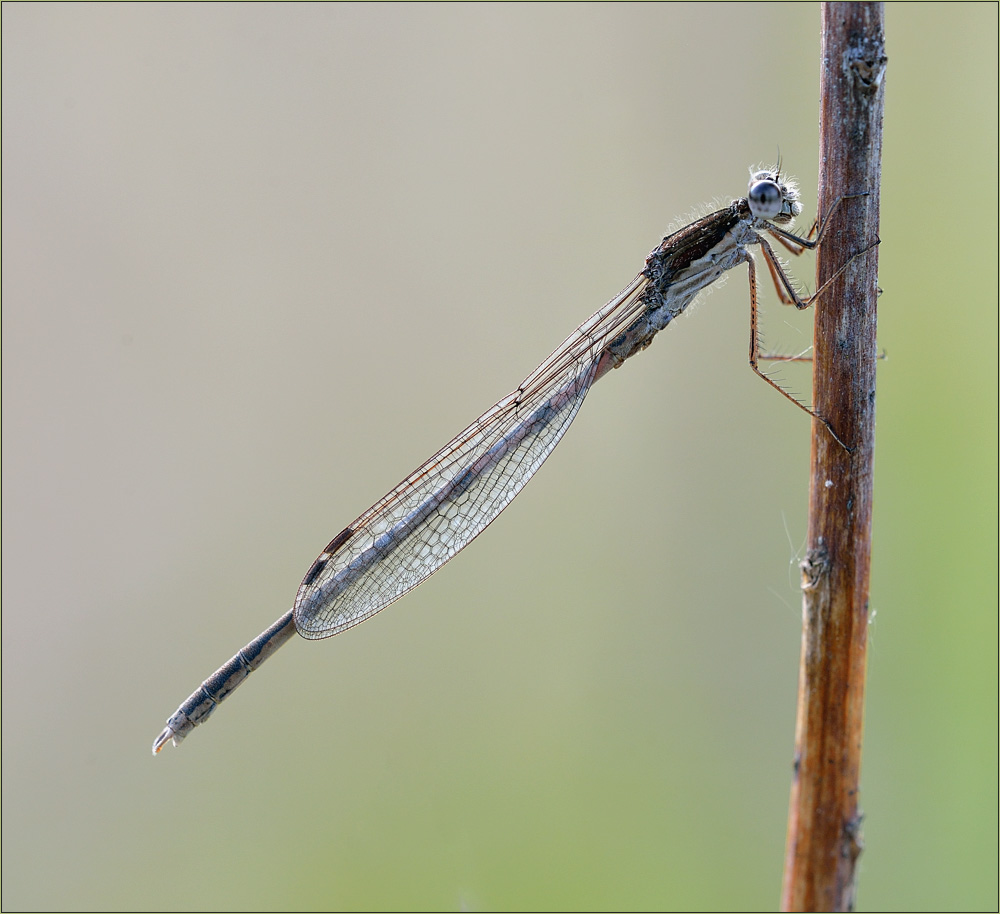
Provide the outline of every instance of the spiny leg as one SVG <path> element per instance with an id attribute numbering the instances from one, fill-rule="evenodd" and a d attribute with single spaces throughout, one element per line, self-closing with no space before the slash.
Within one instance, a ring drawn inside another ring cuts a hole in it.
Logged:
<path id="1" fill-rule="evenodd" d="M 768 226 L 768 231 L 784 246 L 792 253 L 797 255 L 806 249 L 815 249 L 821 242 L 822 238 L 830 224 L 833 216 L 842 201 L 867 196 L 868 191 L 839 196 L 821 222 L 815 220 L 809 232 L 805 237 L 799 236 L 773 225 Z M 815 232 L 816 237 L 812 238 Z"/>
<path id="2" fill-rule="evenodd" d="M 750 291 L 750 332 L 749 365 L 757 375 L 791 402 L 825 426 L 833 438 L 847 451 L 852 451 L 840 438 L 826 419 L 816 413 L 783 388 L 780 384 L 761 370 L 759 364 L 761 357 L 759 343 L 759 321 L 758 314 L 756 269 L 753 257 L 749 256 L 747 260 Z M 778 273 L 789 283 L 779 265 Z M 806 307 L 816 296 L 812 296 L 802 307 Z M 796 301 L 802 301 L 796 295 Z M 794 296 L 794 289 L 790 292 Z M 762 241 L 762 246 L 767 243 Z"/>
<path id="3" fill-rule="evenodd" d="M 840 276 L 855 259 L 862 256 L 880 243 L 879 238 L 867 246 L 861 251 L 851 257 L 810 296 L 803 298 L 798 295 L 784 271 L 771 245 L 762 237 L 758 237 L 758 241 L 779 297 L 783 304 L 793 304 L 798 310 L 803 310 L 813 304 L 828 287 Z"/>
<path id="4" fill-rule="evenodd" d="M 880 243 L 878 239 L 853 256 L 841 267 L 814 293 L 806 298 L 800 297 L 793 288 L 773 249 L 762 237 L 760 241 L 761 250 L 779 298 L 783 304 L 791 304 L 801 311 L 813 304 L 827 288 L 856 258 L 861 256 Z M 813 357 L 804 353 L 792 356 L 760 352 L 758 346 L 758 359 L 766 361 L 811 362 Z M 794 254 L 801 253 L 802 249 L 796 251 L 790 248 Z"/>
<path id="5" fill-rule="evenodd" d="M 820 293 L 854 260 L 854 256 L 811 296 L 803 298 L 797 293 L 781 265 L 773 248 L 761 235 L 758 238 L 765 261 L 780 300 L 784 304 L 793 305 L 800 310 L 805 309 L 817 299 Z M 869 195 L 866 192 L 839 196 L 821 222 L 815 220 L 806 237 L 799 236 L 773 225 L 768 225 L 767 230 L 774 239 L 796 257 L 804 251 L 816 249 L 821 242 L 835 212 L 843 200 Z M 857 255 L 864 253 L 875 245 L 870 245 Z"/>
<path id="6" fill-rule="evenodd" d="M 818 247 L 819 237 L 812 239 L 820 225 L 818 217 L 813 223 L 807 235 L 803 237 L 779 229 L 772 237 L 792 254 L 798 256 L 806 250 Z M 819 234 L 824 230 L 828 220 L 824 220 L 824 224 Z"/>
<path id="7" fill-rule="evenodd" d="M 815 295 L 807 299 L 803 299 L 798 295 L 780 263 L 773 249 L 766 239 L 759 236 L 758 241 L 767 266 L 779 298 L 782 303 L 788 305 L 793 305 L 799 310 L 805 310 L 814 299 Z"/>
<path id="8" fill-rule="evenodd" d="M 833 215 L 842 201 L 854 197 L 867 195 L 867 193 L 840 196 L 821 222 L 815 220 L 806 237 L 798 236 L 771 224 L 767 229 L 772 237 L 792 254 L 798 256 L 806 250 L 813 250 L 818 247 Z M 825 286 L 837 276 L 840 271 L 811 296 L 804 299 L 796 292 L 779 261 L 773 247 L 761 236 L 759 241 L 766 263 L 780 300 L 783 304 L 794 305 L 798 310 L 803 310 L 813 303 Z"/>
<path id="9" fill-rule="evenodd" d="M 764 360 L 786 361 L 812 361 L 812 357 L 804 354 L 793 356 L 780 356 L 760 353 L 756 271 L 754 259 L 751 255 L 748 260 L 751 300 L 751 321 L 750 364 L 755 373 L 797 406 L 824 425 L 836 441 L 847 451 L 851 451 L 835 432 L 828 421 L 798 400 L 777 382 L 760 370 L 759 361 Z M 797 293 L 782 266 L 772 246 L 763 237 L 757 236 L 760 247 L 779 298 L 782 303 L 794 305 L 800 311 L 812 305 L 855 259 L 862 256 L 880 243 L 878 238 L 850 258 L 810 296 L 803 298 Z M 792 254 L 797 256 L 807 249 L 812 250 L 818 247 L 835 211 L 843 200 L 865 196 L 867 192 L 839 196 L 821 223 L 815 222 L 806 237 L 800 237 L 773 225 L 768 226 L 767 231 Z"/>

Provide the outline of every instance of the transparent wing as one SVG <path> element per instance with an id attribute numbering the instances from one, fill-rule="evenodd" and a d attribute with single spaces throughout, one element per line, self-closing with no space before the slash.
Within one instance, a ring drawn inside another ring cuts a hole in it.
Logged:
<path id="1" fill-rule="evenodd" d="M 333 539 L 312 565 L 299 588 L 293 612 L 297 631 L 309 640 L 327 637 L 360 623 L 409 591 L 465 547 L 511 502 L 555 447 L 578 411 L 593 381 L 608 368 L 600 363 L 606 346 L 643 308 L 641 296 L 647 281 L 641 273 L 627 288 L 574 331 L 523 383 L 469 426 Z"/>

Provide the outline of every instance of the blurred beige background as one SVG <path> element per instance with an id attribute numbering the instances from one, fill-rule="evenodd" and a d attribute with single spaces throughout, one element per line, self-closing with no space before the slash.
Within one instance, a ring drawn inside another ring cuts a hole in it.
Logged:
<path id="1" fill-rule="evenodd" d="M 573 328 L 630 280 L 669 225 L 703 204 L 743 194 L 749 165 L 781 156 L 803 187 L 808 223 L 815 211 L 819 7 L 807 5 L 360 6 L 356 5 L 3 5 L 3 909 L 768 909 L 778 902 L 791 761 L 799 638 L 798 570 L 805 529 L 809 421 L 753 376 L 746 364 L 747 290 L 744 270 L 593 392 L 564 442 L 513 506 L 465 553 L 406 599 L 342 638 L 287 646 L 182 747 L 151 760 L 148 747 L 165 719 L 202 679 L 290 606 L 300 578 L 326 540 L 526 375 Z M 868 817 L 858 905 L 863 909 L 986 909 L 997 906 L 997 231 L 997 9 L 995 5 L 890 5 L 881 263 L 879 419 L 870 682 L 862 805 Z M 782 308 L 767 291 L 767 343 L 790 352 L 808 344 L 811 318 Z M 808 370 L 785 375 L 808 398 Z M 794 270 L 811 284 L 808 258 Z"/>

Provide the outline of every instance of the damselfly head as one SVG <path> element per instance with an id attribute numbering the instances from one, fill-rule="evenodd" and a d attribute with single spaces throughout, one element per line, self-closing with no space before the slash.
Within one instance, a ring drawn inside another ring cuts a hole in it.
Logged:
<path id="1" fill-rule="evenodd" d="M 777 169 L 752 172 L 747 199 L 751 212 L 755 217 L 780 224 L 788 224 L 803 211 L 797 185 L 790 179 L 781 177 Z"/>

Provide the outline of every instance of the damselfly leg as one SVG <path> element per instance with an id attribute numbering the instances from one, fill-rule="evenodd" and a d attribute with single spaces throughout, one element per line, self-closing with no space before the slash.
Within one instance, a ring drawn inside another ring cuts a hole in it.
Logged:
<path id="1" fill-rule="evenodd" d="M 812 361 L 812 356 L 803 354 L 789 357 L 761 353 L 760 342 L 756 271 L 752 257 L 748 262 L 750 289 L 750 342 L 749 365 L 757 375 L 786 398 L 825 426 L 833 438 L 847 451 L 852 451 L 840 438 L 827 420 L 799 400 L 759 367 L 759 361 Z M 780 301 L 787 305 L 793 305 L 799 310 L 804 310 L 814 303 L 853 261 L 879 244 L 878 239 L 850 258 L 813 294 L 804 298 L 797 293 L 772 246 L 761 236 L 758 240 L 761 252 Z M 867 196 L 867 192 L 840 196 L 820 223 L 815 221 L 806 237 L 798 236 L 773 225 L 768 226 L 767 232 L 791 253 L 797 256 L 804 251 L 817 249 L 834 214 L 843 200 Z"/>

